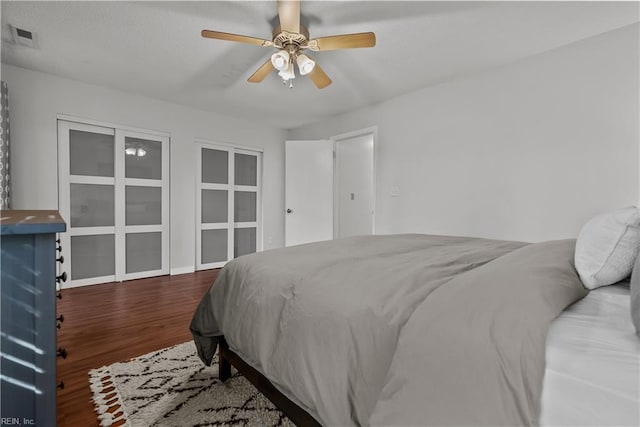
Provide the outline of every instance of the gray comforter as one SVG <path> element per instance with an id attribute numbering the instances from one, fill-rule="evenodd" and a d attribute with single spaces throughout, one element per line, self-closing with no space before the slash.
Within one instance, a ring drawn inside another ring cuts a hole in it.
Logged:
<path id="1" fill-rule="evenodd" d="M 545 337 L 550 322 L 568 305 L 587 294 L 573 267 L 574 240 L 535 244 L 457 237 L 412 235 L 358 237 L 291 247 L 240 257 L 227 264 L 195 312 L 191 328 L 201 359 L 209 365 L 215 352 L 216 336 L 224 335 L 232 349 L 273 382 L 285 394 L 325 425 L 536 425 L 544 370 Z"/>

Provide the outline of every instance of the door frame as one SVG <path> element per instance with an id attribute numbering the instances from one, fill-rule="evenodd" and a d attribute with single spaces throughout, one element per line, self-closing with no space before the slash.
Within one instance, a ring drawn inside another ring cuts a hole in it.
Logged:
<path id="1" fill-rule="evenodd" d="M 372 135 L 373 139 L 372 197 L 372 234 L 375 234 L 376 230 L 377 193 L 377 187 L 376 183 L 377 175 L 377 170 L 378 146 L 377 142 L 378 136 L 378 130 L 377 126 L 373 126 L 340 134 L 330 137 L 330 139 L 333 144 L 334 155 L 333 202 L 334 206 L 333 211 L 333 239 L 339 238 L 339 185 L 340 181 L 338 165 L 340 161 L 337 148 L 339 143 L 359 136 Z"/>
<path id="2" fill-rule="evenodd" d="M 222 267 L 228 262 L 234 258 L 234 232 L 236 228 L 250 228 L 256 226 L 256 252 L 263 251 L 263 167 L 264 149 L 257 147 L 252 147 L 211 141 L 196 137 L 195 142 L 196 149 L 195 158 L 196 167 L 195 180 L 196 193 L 195 198 L 195 271 Z M 228 191 L 227 200 L 228 206 L 226 223 L 213 224 L 208 225 L 204 229 L 201 221 L 202 211 L 202 148 L 225 151 L 229 154 L 228 161 L 228 184 L 204 184 L 211 189 L 219 189 Z M 234 220 L 234 191 L 246 191 L 250 189 L 244 185 L 236 186 L 234 173 L 235 163 L 234 159 L 235 153 L 241 154 L 258 155 L 256 189 L 256 222 L 237 225 Z M 224 229 L 228 229 L 227 240 L 227 261 L 208 263 L 202 263 L 202 230 L 213 229 Z M 226 227 L 221 226 L 226 224 Z"/>

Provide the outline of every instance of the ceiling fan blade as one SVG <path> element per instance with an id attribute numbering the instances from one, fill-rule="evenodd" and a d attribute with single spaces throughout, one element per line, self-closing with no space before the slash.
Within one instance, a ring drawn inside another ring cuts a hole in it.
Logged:
<path id="1" fill-rule="evenodd" d="M 234 34 L 209 30 L 202 30 L 201 35 L 205 38 L 209 38 L 230 41 L 252 44 L 260 46 L 269 47 L 274 46 L 274 42 L 267 40 L 253 37 Z"/>
<path id="2" fill-rule="evenodd" d="M 330 85 L 332 81 L 320 66 L 316 63 L 313 69 L 307 76 L 311 79 L 318 89 L 322 89 Z"/>
<path id="3" fill-rule="evenodd" d="M 274 68 L 271 62 L 271 58 L 270 58 L 260 67 L 249 77 L 248 82 L 254 83 L 258 83 L 263 81 L 266 77 L 268 75 L 274 70 Z"/>
<path id="4" fill-rule="evenodd" d="M 311 50 L 316 51 L 325 51 L 343 49 L 373 47 L 376 43 L 376 38 L 374 32 L 367 32 L 363 33 L 358 33 L 323 37 L 311 40 L 307 43 L 307 47 Z"/>
<path id="5" fill-rule="evenodd" d="M 277 0 L 280 25 L 281 30 L 293 33 L 300 33 L 300 0 Z"/>

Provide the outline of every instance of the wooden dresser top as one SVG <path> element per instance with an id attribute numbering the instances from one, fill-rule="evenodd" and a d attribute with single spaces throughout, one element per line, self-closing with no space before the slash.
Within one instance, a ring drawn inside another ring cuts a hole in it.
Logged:
<path id="1" fill-rule="evenodd" d="M 2 210 L 0 213 L 0 231 L 2 235 L 19 234 L 54 233 L 66 231 L 66 225 L 58 211 L 50 210 Z"/>

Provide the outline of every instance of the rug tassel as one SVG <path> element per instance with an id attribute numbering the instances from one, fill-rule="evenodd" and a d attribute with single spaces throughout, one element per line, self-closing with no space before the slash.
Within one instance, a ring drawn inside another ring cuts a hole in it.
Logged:
<path id="1" fill-rule="evenodd" d="M 124 407 L 120 396 L 116 389 L 109 370 L 107 366 L 89 371 L 89 377 L 90 388 L 93 394 L 93 400 L 95 404 L 95 410 L 98 414 L 98 419 L 100 422 L 101 427 L 109 427 L 119 421 L 125 421 L 123 426 L 131 426 L 124 411 Z M 113 414 L 119 414 L 116 416 Z M 112 389 L 108 391 L 105 390 Z"/>

